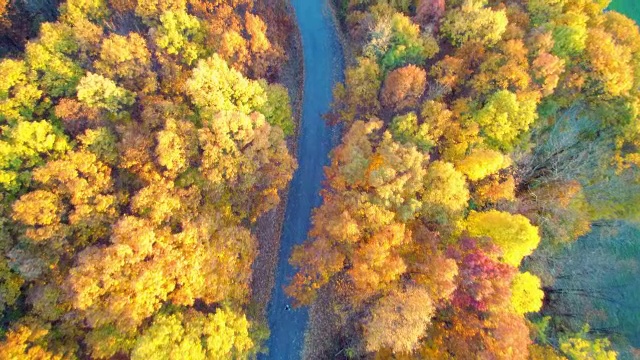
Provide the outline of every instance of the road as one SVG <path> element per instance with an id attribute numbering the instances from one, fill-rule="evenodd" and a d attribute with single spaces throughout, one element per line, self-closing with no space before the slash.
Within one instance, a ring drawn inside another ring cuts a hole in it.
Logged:
<path id="1" fill-rule="evenodd" d="M 290 184 L 288 200 L 283 227 L 276 278 L 268 313 L 271 335 L 268 342 L 269 354 L 260 356 L 261 359 L 300 359 L 308 316 L 306 308 L 286 310 L 286 305 L 292 303 L 283 290 L 295 272 L 288 262 L 293 246 L 304 241 L 309 230 L 312 209 L 320 205 L 321 201 L 319 194 L 324 176 L 323 167 L 329 163 L 328 155 L 337 140 L 336 129 L 327 126 L 321 116 L 328 111 L 332 98 L 332 89 L 335 83 L 342 80 L 344 66 L 342 52 L 336 31 L 335 21 L 329 9 L 328 0 L 291 0 L 296 14 L 302 39 L 305 71 L 303 107 L 298 144 L 298 152 L 297 157 L 299 166 Z"/>

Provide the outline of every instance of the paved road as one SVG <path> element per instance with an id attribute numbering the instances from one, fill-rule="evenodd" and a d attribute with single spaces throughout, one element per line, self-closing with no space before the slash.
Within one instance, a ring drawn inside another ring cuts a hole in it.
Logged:
<path id="1" fill-rule="evenodd" d="M 328 0 L 291 0 L 297 17 L 303 44 L 305 74 L 303 112 L 299 138 L 297 159 L 300 164 L 291 182 L 282 235 L 276 279 L 268 314 L 271 336 L 268 342 L 269 354 L 260 359 L 300 359 L 308 316 L 306 308 L 287 311 L 284 307 L 292 302 L 284 293 L 283 288 L 292 278 L 294 271 L 288 262 L 293 246 L 304 241 L 309 229 L 312 209 L 322 203 L 319 193 L 324 176 L 323 167 L 328 164 L 328 154 L 335 144 L 337 137 L 334 130 L 326 125 L 321 115 L 328 111 L 332 97 L 332 88 L 337 81 L 342 81 L 343 67 L 342 51 L 337 37 L 335 23 L 328 7 Z"/>

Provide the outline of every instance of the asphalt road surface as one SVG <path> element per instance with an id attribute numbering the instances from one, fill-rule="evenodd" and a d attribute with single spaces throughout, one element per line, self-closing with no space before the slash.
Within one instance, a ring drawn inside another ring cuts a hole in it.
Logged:
<path id="1" fill-rule="evenodd" d="M 293 303 L 284 292 L 284 286 L 289 283 L 295 272 L 288 260 L 294 245 L 302 243 L 306 238 L 310 225 L 312 209 L 322 204 L 319 194 L 324 176 L 323 167 L 329 163 L 329 153 L 337 141 L 337 130 L 326 125 L 321 115 L 328 111 L 332 98 L 332 88 L 336 82 L 342 81 L 343 71 L 343 55 L 337 35 L 335 21 L 329 9 L 328 0 L 291 0 L 296 14 L 302 38 L 305 75 L 302 119 L 298 141 L 298 152 L 297 157 L 299 165 L 290 185 L 289 194 L 282 234 L 276 278 L 268 313 L 271 335 L 268 341 L 269 355 L 260 356 L 261 359 L 300 359 L 308 316 L 306 308 L 287 310 L 287 305 Z"/>

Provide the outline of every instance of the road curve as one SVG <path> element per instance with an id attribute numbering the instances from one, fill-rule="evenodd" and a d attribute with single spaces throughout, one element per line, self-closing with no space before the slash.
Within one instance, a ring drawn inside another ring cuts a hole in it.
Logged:
<path id="1" fill-rule="evenodd" d="M 328 155 L 337 140 L 335 129 L 327 126 L 321 116 L 328 111 L 332 98 L 332 88 L 336 82 L 342 81 L 344 63 L 342 51 L 337 34 L 337 26 L 330 10 L 328 0 L 290 0 L 294 8 L 302 39 L 304 58 L 304 92 L 302 118 L 299 131 L 297 157 L 299 166 L 290 184 L 288 200 L 283 227 L 275 283 L 268 311 L 269 324 L 271 335 L 267 345 L 269 349 L 268 355 L 262 355 L 259 359 L 300 359 L 308 316 L 306 308 L 286 310 L 286 305 L 292 302 L 285 294 L 283 288 L 291 279 L 295 271 L 288 262 L 293 246 L 302 243 L 306 238 L 310 225 L 312 209 L 320 205 L 321 201 L 319 194 L 324 176 L 323 167 L 329 163 Z"/>

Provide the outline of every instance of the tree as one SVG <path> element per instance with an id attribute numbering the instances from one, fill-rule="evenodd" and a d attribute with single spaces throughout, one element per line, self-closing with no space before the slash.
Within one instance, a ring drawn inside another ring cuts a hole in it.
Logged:
<path id="1" fill-rule="evenodd" d="M 445 225 L 452 224 L 462 216 L 462 212 L 466 209 L 469 198 L 469 193 L 466 182 L 462 174 L 454 169 L 454 166 L 450 163 L 439 161 L 435 161 L 429 165 L 424 180 L 423 189 L 420 195 L 423 201 L 422 208 L 422 216 L 429 221 L 434 221 L 440 224 Z"/>
<path id="2" fill-rule="evenodd" d="M 490 144 L 500 149 L 510 149 L 518 136 L 529 129 L 530 125 L 537 119 L 537 103 L 535 99 L 528 98 L 520 99 L 513 93 L 507 90 L 500 90 L 491 95 L 484 106 L 474 114 L 473 118 L 480 126 L 485 136 L 489 140 Z"/>
<path id="3" fill-rule="evenodd" d="M 538 26 L 548 22 L 554 20 L 561 15 L 563 11 L 563 7 L 567 1 L 565 0 L 554 0 L 550 1 L 538 0 L 532 0 L 527 3 L 527 9 L 530 14 L 534 26 Z"/>
<path id="4" fill-rule="evenodd" d="M 75 94 L 77 84 L 84 73 L 81 67 L 72 59 L 77 53 L 79 45 L 73 35 L 72 29 L 68 26 L 60 23 L 43 23 L 38 40 L 27 44 L 25 49 L 26 61 L 30 70 L 30 77 L 36 81 L 46 94 L 56 97 L 61 96 L 71 96 Z"/>
<path id="5" fill-rule="evenodd" d="M 29 183 L 32 169 L 43 164 L 46 159 L 50 158 L 54 159 L 65 153 L 70 147 L 67 138 L 57 129 L 45 120 L 33 122 L 20 122 L 14 127 L 7 129 L 0 140 L 0 184 L 7 192 L 16 193 L 25 185 Z"/>
<path id="6" fill-rule="evenodd" d="M 266 90 L 267 99 L 263 106 L 258 109 L 257 110 L 264 115 L 267 121 L 270 125 L 280 127 L 282 130 L 285 136 L 292 136 L 295 132 L 295 125 L 292 118 L 291 104 L 288 91 L 285 87 L 279 84 L 272 84 L 267 86 L 263 85 Z"/>
<path id="7" fill-rule="evenodd" d="M 374 116 L 380 109 L 380 104 L 378 100 L 378 93 L 382 83 L 380 66 L 374 60 L 364 57 L 360 57 L 356 66 L 347 68 L 345 72 L 345 83 L 336 85 L 334 89 L 334 101 L 332 105 L 332 112 L 330 116 L 332 120 L 335 118 L 348 123 L 359 120 L 363 117 Z"/>
<path id="8" fill-rule="evenodd" d="M 153 31 L 153 38 L 157 46 L 165 50 L 167 54 L 176 56 L 185 64 L 190 65 L 204 53 L 202 45 L 204 35 L 202 31 L 199 19 L 190 15 L 184 10 L 167 10 L 159 17 L 160 23 Z"/>
<path id="9" fill-rule="evenodd" d="M 263 88 L 258 81 L 249 80 L 236 70 L 230 69 L 225 61 L 215 54 L 204 60 L 200 60 L 186 84 L 186 91 L 195 105 L 202 110 L 214 113 L 220 111 L 238 111 L 247 114 L 262 107 L 268 99 Z"/>
<path id="10" fill-rule="evenodd" d="M 560 350 L 571 360 L 587 359 L 602 360 L 615 360 L 617 357 L 617 353 L 613 350 L 610 349 L 611 344 L 609 340 L 605 338 L 598 338 L 591 340 L 586 335 L 589 330 L 589 326 L 587 324 L 582 331 L 572 336 L 563 336 L 560 340 Z"/>
<path id="11" fill-rule="evenodd" d="M 499 10 L 495 11 L 489 8 L 482 7 L 482 1 L 474 1 L 470 0 L 465 2 L 462 6 L 448 10 L 442 22 L 441 31 L 451 42 L 455 46 L 459 47 L 469 41 L 478 41 L 489 46 L 493 45 L 499 41 L 506 29 L 508 22 L 507 16 L 505 10 Z"/>
<path id="12" fill-rule="evenodd" d="M 90 107 L 105 110 L 115 115 L 119 115 L 128 106 L 132 105 L 135 101 L 135 95 L 129 91 L 120 87 L 112 80 L 97 74 L 89 73 L 80 80 L 77 89 L 77 94 L 78 100 Z"/>
<path id="13" fill-rule="evenodd" d="M 587 39 L 587 24 L 589 17 L 582 13 L 574 11 L 570 11 L 562 14 L 556 20 L 553 29 L 553 38 L 554 42 L 553 53 L 564 59 L 578 56 L 585 50 Z"/>
<path id="14" fill-rule="evenodd" d="M 173 235 L 166 227 L 156 227 L 146 219 L 125 215 L 113 227 L 109 246 L 96 245 L 87 248 L 78 255 L 77 264 L 69 273 L 64 286 L 71 300 L 72 306 L 80 312 L 88 325 L 93 328 L 114 324 L 118 330 L 129 333 L 135 332 L 145 319 L 149 318 L 166 302 L 170 301 L 176 305 L 191 306 L 197 298 L 209 304 L 225 300 L 242 302 L 246 300 L 248 290 L 248 279 L 251 275 L 251 263 L 255 255 L 255 242 L 248 230 L 238 227 L 226 227 L 212 219 L 200 218 L 186 224 L 182 232 Z"/>
<path id="15" fill-rule="evenodd" d="M 145 93 L 150 93 L 156 91 L 156 75 L 151 69 L 151 55 L 147 47 L 145 39 L 141 36 L 134 32 L 125 37 L 117 34 L 112 34 L 101 43 L 100 50 L 99 59 L 94 62 L 94 66 L 100 74 L 122 84 L 127 89 L 133 91 L 141 91 Z"/>
<path id="16" fill-rule="evenodd" d="M 425 123 L 418 125 L 418 117 L 413 111 L 404 115 L 394 117 L 390 126 L 390 129 L 395 139 L 402 143 L 410 143 L 414 144 L 422 151 L 427 151 L 436 145 L 436 141 L 429 135 L 429 125 Z"/>
<path id="17" fill-rule="evenodd" d="M 529 90 L 531 83 L 530 69 L 528 55 L 528 50 L 521 39 L 511 39 L 497 44 L 494 51 L 487 53 L 474 75 L 470 80 L 471 87 L 479 94 L 488 94 L 499 89 L 507 89 L 519 93 Z"/>
<path id="18" fill-rule="evenodd" d="M 500 251 L 492 244 L 482 244 L 471 238 L 461 238 L 455 246 L 450 247 L 448 253 L 458 264 L 457 287 L 451 300 L 451 304 L 437 311 L 433 319 L 433 324 L 427 331 L 418 353 L 427 358 L 462 359 L 488 358 L 501 359 L 527 359 L 530 342 L 529 330 L 523 317 L 510 311 L 510 284 L 517 270 L 510 265 L 499 262 L 495 258 Z"/>
<path id="19" fill-rule="evenodd" d="M 250 353 L 255 350 L 255 345 L 249 335 L 250 323 L 242 313 L 238 313 L 230 309 L 220 308 L 213 314 L 204 314 L 197 311 L 177 312 L 173 314 L 158 314 L 149 328 L 137 339 L 131 355 L 132 359 L 168 359 L 185 357 L 191 359 L 217 359 L 228 358 L 241 359 L 248 358 Z"/>
<path id="20" fill-rule="evenodd" d="M 42 185 L 43 190 L 35 190 L 24 195 L 13 204 L 13 219 L 28 225 L 26 235 L 33 241 L 53 240 L 57 252 L 62 251 L 61 246 L 67 241 L 72 245 L 68 252 L 73 252 L 79 247 L 90 244 L 107 236 L 109 227 L 116 214 L 116 198 L 113 194 L 113 185 L 110 168 L 98 160 L 95 154 L 83 150 L 75 152 L 70 152 L 62 159 L 50 162 L 33 172 L 33 178 Z"/>
<path id="21" fill-rule="evenodd" d="M 109 16 L 109 11 L 105 2 L 100 0 L 71 0 L 64 3 L 60 8 L 60 13 L 61 11 L 63 21 L 72 24 L 76 23 L 80 20 L 85 18 L 95 22 L 100 22 Z"/>
<path id="22" fill-rule="evenodd" d="M 203 154 L 199 171 L 207 179 L 219 198 L 226 198 L 233 206 L 234 211 L 255 221 L 259 215 L 274 207 L 279 200 L 278 192 L 283 189 L 291 178 L 296 165 L 295 161 L 288 152 L 282 131 L 277 127 L 271 127 L 266 121 L 263 115 L 255 112 L 249 115 L 237 112 L 221 112 L 207 119 L 203 127 L 198 130 L 198 138 Z"/>
<path id="23" fill-rule="evenodd" d="M 434 24 L 438 24 L 441 18 L 445 12 L 445 0 L 419 0 L 416 9 L 416 18 L 421 25 Z"/>
<path id="24" fill-rule="evenodd" d="M 13 124 L 22 120 L 32 120 L 34 115 L 40 110 L 39 102 L 43 93 L 37 86 L 28 80 L 28 69 L 25 61 L 21 61 L 9 59 L 3 59 L 0 63 L 0 76 L 5 79 L 0 90 L 0 121 Z"/>
<path id="25" fill-rule="evenodd" d="M 356 292 L 352 297 L 359 300 L 364 300 L 377 293 L 389 289 L 391 285 L 398 281 L 400 277 L 408 269 L 398 250 L 411 237 L 410 232 L 406 231 L 404 225 L 398 224 L 392 224 L 382 228 L 371 236 L 366 243 L 361 244 L 354 252 L 351 258 L 352 266 L 347 272 L 350 279 Z"/>
<path id="26" fill-rule="evenodd" d="M 541 280 L 536 276 L 528 272 L 524 272 L 516 275 L 511 286 L 512 295 L 511 300 L 515 313 L 522 314 L 540 311 L 542 304 L 544 293 L 541 289 Z"/>
<path id="27" fill-rule="evenodd" d="M 556 56 L 546 52 L 542 52 L 533 60 L 532 64 L 533 76 L 534 80 L 540 84 L 542 92 L 542 96 L 547 96 L 552 94 L 559 82 L 561 76 L 565 69 L 565 61 Z"/>
<path id="28" fill-rule="evenodd" d="M 162 21 L 161 19 L 162 15 L 169 11 L 180 13 L 186 11 L 186 0 L 137 0 L 133 6 L 136 15 L 141 17 L 148 24 L 156 24 Z"/>
<path id="29" fill-rule="evenodd" d="M 429 324 L 434 313 L 434 307 L 430 297 L 425 290 L 416 287 L 412 287 L 401 291 L 396 291 L 382 298 L 372 307 L 371 312 L 364 323 L 364 339 L 365 349 L 370 352 L 377 351 L 383 348 L 389 348 L 395 353 L 408 353 L 415 349 Z"/>
<path id="30" fill-rule="evenodd" d="M 510 158 L 497 151 L 488 149 L 474 149 L 469 155 L 455 164 L 456 169 L 468 177 L 468 179 L 472 181 L 477 181 L 484 178 L 510 166 L 512 162 Z"/>
<path id="31" fill-rule="evenodd" d="M 467 218 L 465 227 L 470 236 L 477 237 L 487 237 L 504 252 L 500 257 L 503 262 L 514 266 L 518 266 L 524 257 L 531 254 L 538 245 L 540 241 L 540 237 L 538 233 L 538 229 L 530 223 L 528 219 L 521 215 L 513 215 L 508 213 L 495 210 L 490 210 L 486 212 L 478 212 L 472 211 Z"/>
<path id="32" fill-rule="evenodd" d="M 391 18 L 391 38 L 389 50 L 385 52 L 380 61 L 385 70 L 390 70 L 410 64 L 418 65 L 422 65 L 427 59 L 431 58 L 439 52 L 439 47 L 437 41 L 430 35 L 420 33 L 420 27 L 416 24 L 408 17 L 400 13 L 395 13 Z"/>
<path id="33" fill-rule="evenodd" d="M 385 79 L 380 96 L 380 100 L 383 106 L 392 108 L 397 111 L 402 109 L 416 107 L 420 98 L 426 89 L 426 72 L 422 69 L 414 65 L 409 65 L 390 72 Z"/>
<path id="34" fill-rule="evenodd" d="M 44 338 L 50 330 L 39 324 L 27 324 L 19 324 L 11 329 L 8 333 L 5 340 L 0 343 L 0 352 L 5 359 L 26 360 L 36 359 L 39 360 L 61 360 L 64 356 L 47 351 L 43 337 Z"/>
<path id="35" fill-rule="evenodd" d="M 267 26 L 262 19 L 258 16 L 247 12 L 245 15 L 246 30 L 250 37 L 250 48 L 252 52 L 256 53 L 260 53 L 265 52 L 270 49 L 271 45 L 266 35 Z"/>
<path id="36" fill-rule="evenodd" d="M 634 69 L 632 63 L 632 56 L 631 49 L 621 44 L 616 44 L 612 35 L 602 30 L 596 28 L 588 30 L 588 39 L 585 54 L 589 60 L 591 78 L 595 81 L 594 90 L 598 93 L 602 91 L 611 96 L 618 96 L 627 94 L 632 88 L 634 83 Z"/>
<path id="37" fill-rule="evenodd" d="M 197 157 L 197 137 L 196 130 L 192 123 L 183 121 L 177 121 L 173 119 L 167 119 L 163 130 L 157 133 L 157 141 L 156 152 L 158 164 L 162 166 L 166 169 L 165 173 L 168 178 L 173 179 L 179 174 L 188 169 L 191 163 L 195 162 Z"/>

